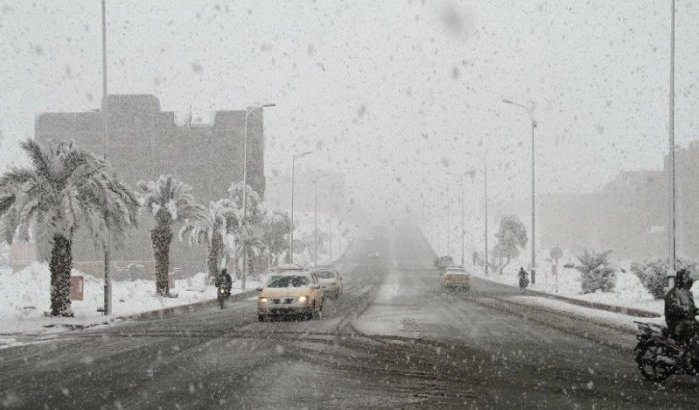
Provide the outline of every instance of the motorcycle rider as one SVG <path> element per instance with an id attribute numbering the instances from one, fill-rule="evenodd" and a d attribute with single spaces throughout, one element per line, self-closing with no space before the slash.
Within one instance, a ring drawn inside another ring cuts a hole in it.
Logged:
<path id="1" fill-rule="evenodd" d="M 519 280 L 519 285 L 520 291 L 524 291 L 528 285 L 529 281 L 527 277 L 527 273 L 521 266 L 518 274 Z"/>
<path id="2" fill-rule="evenodd" d="M 227 269 L 223 268 L 220 275 L 216 278 L 215 285 L 218 288 L 222 288 L 226 290 L 226 291 L 230 293 L 232 286 L 232 280 L 231 276 L 227 273 Z"/>
<path id="3" fill-rule="evenodd" d="M 682 343 L 689 348 L 692 353 L 696 356 L 699 351 L 699 325 L 695 319 L 695 317 L 698 313 L 691 290 L 693 283 L 690 273 L 687 269 L 680 269 L 676 274 L 674 286 L 665 296 L 665 315 L 667 324 L 670 331 L 677 336 Z"/>

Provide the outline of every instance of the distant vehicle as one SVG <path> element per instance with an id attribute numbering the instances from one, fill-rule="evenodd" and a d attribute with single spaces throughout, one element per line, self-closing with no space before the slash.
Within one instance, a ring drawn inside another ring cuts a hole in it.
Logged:
<path id="1" fill-rule="evenodd" d="M 442 290 L 455 290 L 468 292 L 470 289 L 470 274 L 463 267 L 457 266 L 448 266 L 445 270 L 441 277 L 441 286 Z"/>
<path id="2" fill-rule="evenodd" d="M 368 252 L 367 255 L 370 258 L 378 258 L 380 254 L 379 253 L 377 250 L 372 250 Z"/>
<path id="3" fill-rule="evenodd" d="M 452 265 L 453 265 L 453 258 L 450 256 L 440 256 L 436 261 L 436 265 L 440 268 L 444 269 Z"/>
<path id="4" fill-rule="evenodd" d="M 300 317 L 308 319 L 315 317 L 320 318 L 322 314 L 324 299 L 324 294 L 316 273 L 299 271 L 295 274 L 285 274 L 271 280 L 263 287 L 258 287 L 258 320 L 263 321 L 269 318 L 278 317 L 288 318 L 293 317 Z"/>
<path id="5" fill-rule="evenodd" d="M 335 299 L 340 297 L 343 291 L 343 287 L 342 278 L 340 274 L 337 270 L 333 269 L 320 269 L 314 272 L 318 275 L 319 282 L 324 291 L 324 294 L 330 297 Z"/>

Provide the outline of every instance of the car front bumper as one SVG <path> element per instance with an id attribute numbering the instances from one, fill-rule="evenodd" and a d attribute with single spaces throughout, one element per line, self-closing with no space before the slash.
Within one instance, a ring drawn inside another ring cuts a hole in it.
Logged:
<path id="1" fill-rule="evenodd" d="M 258 315 L 273 316 L 287 316 L 304 314 L 313 312 L 313 307 L 307 303 L 295 303 L 283 304 L 281 303 L 277 304 L 269 302 L 267 303 L 258 303 L 258 310 L 257 308 Z"/>

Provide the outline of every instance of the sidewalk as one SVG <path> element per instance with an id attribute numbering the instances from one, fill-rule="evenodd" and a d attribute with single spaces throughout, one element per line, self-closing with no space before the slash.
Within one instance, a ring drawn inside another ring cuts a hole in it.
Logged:
<path id="1" fill-rule="evenodd" d="M 526 290 L 524 293 L 505 296 L 496 299 L 502 302 L 521 307 L 535 306 L 541 309 L 565 314 L 578 319 L 584 320 L 627 333 L 635 333 L 637 329 L 636 321 L 664 324 L 664 317 L 656 312 L 628 307 L 588 301 L 539 291 Z M 477 279 L 503 286 L 519 291 L 518 287 L 505 283 L 484 278 L 476 275 Z"/>
<path id="2" fill-rule="evenodd" d="M 563 302 L 588 308 L 623 314 L 640 318 L 661 318 L 664 314 L 664 300 L 657 300 L 645 289 L 636 276 L 629 272 L 617 272 L 617 284 L 613 292 L 603 292 L 599 291 L 582 295 L 580 288 L 579 273 L 573 271 L 559 272 L 559 284 L 555 283 L 554 276 L 538 274 L 536 284 L 530 284 L 524 295 L 553 299 Z M 514 273 L 507 271 L 504 275 L 496 274 L 484 275 L 476 269 L 472 267 L 473 276 L 494 283 L 501 284 L 513 289 L 519 289 L 517 285 L 518 280 Z"/>
<path id="3" fill-rule="evenodd" d="M 154 317 L 163 317 L 208 305 L 216 302 L 216 288 L 208 284 L 204 273 L 199 273 L 189 278 L 176 280 L 173 292 L 179 296 L 173 298 L 156 296 L 153 280 L 118 281 L 113 282 L 112 302 L 112 314 L 106 317 L 96 310 L 103 306 L 103 281 L 86 275 L 84 285 L 84 300 L 72 301 L 74 317 L 70 318 L 45 317 L 44 312 L 49 310 L 50 298 L 50 275 L 46 264 L 34 263 L 28 267 L 18 272 L 6 270 L 0 271 L 0 281 L 3 285 L 0 289 L 0 338 L 12 338 L 19 335 L 36 335 L 57 333 L 71 330 L 108 324 L 118 320 L 127 320 Z M 233 295 L 242 293 L 239 281 L 233 284 Z M 248 280 L 247 289 L 255 289 L 260 283 Z"/>

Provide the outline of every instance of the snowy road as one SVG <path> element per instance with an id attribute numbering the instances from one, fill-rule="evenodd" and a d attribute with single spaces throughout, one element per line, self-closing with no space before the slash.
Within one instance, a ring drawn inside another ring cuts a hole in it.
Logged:
<path id="1" fill-rule="evenodd" d="M 431 267 L 433 254 L 416 231 L 404 227 L 394 234 L 354 244 L 344 263 L 345 295 L 327 306 L 324 319 L 304 322 L 257 322 L 254 299 L 231 305 L 224 311 L 209 309 L 173 318 L 140 321 L 59 336 L 56 340 L 0 350 L 0 405 L 11 408 L 182 408 L 201 409 L 224 408 L 414 408 L 697 408 L 699 382 L 688 377 L 675 377 L 661 386 L 643 382 L 632 359 L 634 336 L 538 308 L 507 303 L 510 288 L 475 280 L 473 296 L 440 294 L 437 274 Z M 381 252 L 378 260 L 365 257 L 372 248 Z"/>

